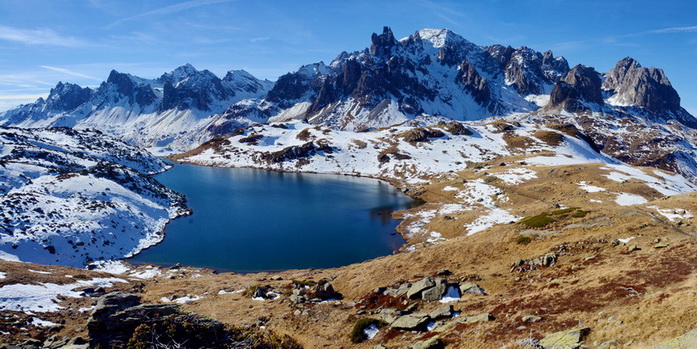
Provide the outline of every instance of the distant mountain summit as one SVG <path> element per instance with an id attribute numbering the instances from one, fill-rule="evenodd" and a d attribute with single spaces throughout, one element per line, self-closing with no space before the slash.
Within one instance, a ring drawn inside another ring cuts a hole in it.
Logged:
<path id="1" fill-rule="evenodd" d="M 113 70 L 107 80 L 94 90 L 60 82 L 47 98 L 0 114 L 0 125 L 27 127 L 60 126 L 98 129 L 118 136 L 133 144 L 150 147 L 166 147 L 175 152 L 188 150 L 208 140 L 254 123 L 301 120 L 342 130 L 359 131 L 385 127 L 419 117 L 431 117 L 465 121 L 479 120 L 493 116 L 564 113 L 598 113 L 619 118 L 638 118 L 650 123 L 667 124 L 674 122 L 689 128 L 697 128 L 697 120 L 680 106 L 680 98 L 661 69 L 643 67 L 633 58 L 624 58 L 610 71 L 604 74 L 582 64 L 571 68 L 565 58 L 554 55 L 551 51 L 539 52 L 527 47 L 514 48 L 500 45 L 480 46 L 447 29 L 422 29 L 407 37 L 397 40 L 389 26 L 370 37 L 370 45 L 361 51 L 340 53 L 329 65 L 322 62 L 308 64 L 282 76 L 274 83 L 257 79 L 244 71 L 230 71 L 222 80 L 207 70 L 199 71 L 188 63 L 151 81 Z"/>
<path id="2" fill-rule="evenodd" d="M 179 149 L 197 145 L 183 145 L 175 143 L 182 135 L 201 129 L 232 104 L 245 99 L 263 97 L 274 84 L 267 80 L 258 80 L 245 71 L 230 71 L 222 80 L 208 70 L 199 71 L 189 63 L 155 79 L 146 79 L 112 70 L 107 79 L 97 89 L 83 88 L 75 84 L 61 83 L 52 89 L 47 99 L 40 98 L 37 102 L 21 106 L 0 114 L 0 124 L 4 126 L 35 127 L 45 127 L 62 126 L 78 128 L 94 128 L 114 134 L 134 144 L 142 146 L 174 146 Z"/>
<path id="3" fill-rule="evenodd" d="M 655 68 L 644 68 L 631 58 L 622 59 L 610 72 L 603 74 L 581 64 L 571 68 L 564 57 L 555 57 L 551 50 L 541 53 L 526 47 L 514 48 L 500 45 L 478 46 L 447 29 L 424 29 L 400 40 L 396 40 L 390 28 L 385 27 L 381 33 L 372 35 L 369 47 L 361 51 L 340 54 L 328 66 L 321 62 L 303 66 L 297 71 L 281 76 L 266 97 L 253 105 L 246 103 L 231 107 L 216 124 L 213 134 L 238 127 L 240 120 L 253 119 L 275 121 L 302 119 L 315 124 L 325 124 L 338 129 L 355 131 L 388 126 L 421 116 L 436 116 L 457 120 L 478 120 L 492 116 L 505 116 L 542 110 L 572 112 L 597 111 L 609 114 L 636 115 L 661 124 L 673 120 L 692 128 L 697 127 L 696 119 L 681 107 L 679 97 L 662 71 Z"/>

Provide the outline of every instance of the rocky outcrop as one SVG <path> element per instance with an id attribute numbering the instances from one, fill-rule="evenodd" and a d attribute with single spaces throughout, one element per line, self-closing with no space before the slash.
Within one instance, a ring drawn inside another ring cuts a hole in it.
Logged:
<path id="1" fill-rule="evenodd" d="M 309 302 L 317 303 L 329 300 L 338 300 L 343 298 L 342 294 L 336 291 L 331 283 L 327 279 L 323 279 L 318 282 L 295 282 L 291 283 L 292 289 L 289 299 L 292 303 L 297 304 Z"/>
<path id="2" fill-rule="evenodd" d="M 93 91 L 87 87 L 83 88 L 75 84 L 59 82 L 54 88 L 52 88 L 46 101 L 46 107 L 52 109 L 63 111 L 70 111 L 75 109 L 82 104 L 88 101 L 92 97 Z"/>
<path id="3" fill-rule="evenodd" d="M 514 50 L 511 46 L 492 45 L 485 49 L 495 58 L 504 71 L 506 83 L 514 86 L 519 93 L 523 95 L 532 95 L 549 93 L 553 85 L 564 77 L 569 72 L 569 67 L 567 61 L 562 57 L 555 57 L 551 51 L 547 51 L 543 54 L 524 46 Z"/>
<path id="4" fill-rule="evenodd" d="M 558 109 L 564 110 L 570 112 L 580 112 L 590 110 L 593 105 L 601 107 L 604 103 L 601 92 L 601 83 L 600 74 L 592 68 L 581 65 L 578 65 L 571 69 L 563 80 L 556 83 L 550 95 L 550 101 L 546 108 L 547 110 Z"/>
<path id="5" fill-rule="evenodd" d="M 474 65 L 469 62 L 465 61 L 459 66 L 458 70 L 457 81 L 463 85 L 465 90 L 471 94 L 477 104 L 488 106 L 492 99 L 490 90 L 487 81 L 479 75 Z M 495 108 L 491 108 L 493 111 Z"/>
<path id="6" fill-rule="evenodd" d="M 189 348 L 268 348 L 269 334 L 260 335 L 252 329 L 240 329 L 230 328 L 218 321 L 198 314 L 183 311 L 179 306 L 170 304 L 151 304 L 141 303 L 139 296 L 123 292 L 115 292 L 100 298 L 87 324 L 90 348 L 140 348 L 179 347 L 183 344 Z M 300 348 L 295 342 L 288 338 L 284 338 L 290 348 Z"/>
<path id="7" fill-rule="evenodd" d="M 652 67 L 648 68 L 643 67 L 634 59 L 628 57 L 619 61 L 605 76 L 602 88 L 611 94 L 610 100 L 616 104 L 642 107 L 652 112 L 678 111 L 680 108 L 680 98 L 677 92 L 672 86 L 662 69 Z"/>
<path id="8" fill-rule="evenodd" d="M 279 163 L 303 158 L 307 158 L 320 152 L 332 153 L 333 149 L 325 140 L 321 139 L 317 141 L 305 143 L 299 146 L 291 146 L 275 152 L 269 152 L 260 154 L 259 159 L 261 161 L 275 163 Z"/>
<path id="9" fill-rule="evenodd" d="M 385 57 L 390 55 L 392 47 L 394 47 L 397 43 L 390 27 L 385 26 L 381 34 L 372 33 L 371 39 L 370 54 L 376 56 Z"/>

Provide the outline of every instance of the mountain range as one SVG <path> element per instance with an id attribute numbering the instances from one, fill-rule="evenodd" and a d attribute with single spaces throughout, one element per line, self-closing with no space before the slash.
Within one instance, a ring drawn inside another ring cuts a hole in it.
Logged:
<path id="1" fill-rule="evenodd" d="M 497 116 L 509 120 L 530 120 L 539 124 L 559 123 L 572 125 L 596 150 L 631 164 L 653 166 L 683 174 L 692 179 L 697 178 L 696 143 L 697 119 L 680 106 L 680 98 L 661 68 L 643 67 L 633 58 L 623 58 L 608 72 L 602 73 L 583 65 L 569 66 L 567 60 L 548 51 L 542 53 L 526 47 L 515 48 L 500 45 L 478 46 L 447 29 L 423 29 L 398 41 L 386 26 L 381 33 L 373 33 L 368 48 L 354 52 L 342 52 L 328 65 L 322 62 L 307 64 L 273 82 L 258 79 L 244 71 L 230 71 L 222 80 L 207 70 L 200 71 L 187 64 L 155 79 L 146 79 L 114 71 L 96 90 L 59 82 L 47 98 L 0 113 L 0 125 L 24 127 L 64 126 L 99 130 L 116 136 L 129 143 L 165 153 L 176 153 L 190 150 L 210 140 L 257 123 L 299 120 L 340 130 L 366 131 L 418 119 L 475 121 Z"/>

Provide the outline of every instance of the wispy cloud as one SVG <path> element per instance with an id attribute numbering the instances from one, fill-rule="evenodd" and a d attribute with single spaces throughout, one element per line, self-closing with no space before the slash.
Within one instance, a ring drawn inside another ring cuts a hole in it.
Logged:
<path id="1" fill-rule="evenodd" d="M 651 35 L 669 34 L 692 33 L 697 33 L 697 26 L 685 26 L 681 27 L 672 27 L 622 34 L 615 35 L 592 39 L 572 41 L 557 43 L 553 45 L 555 49 L 578 49 L 585 48 L 588 44 L 600 42 L 606 44 L 611 44 L 617 46 L 634 46 L 635 44 L 624 41 L 621 39 L 633 38 Z"/>
<path id="2" fill-rule="evenodd" d="M 417 0 L 416 3 L 432 11 L 435 15 L 439 17 L 444 21 L 458 27 L 462 27 L 462 21 L 468 19 L 467 15 L 452 8 L 432 1 L 426 0 Z"/>
<path id="3" fill-rule="evenodd" d="M 697 32 L 697 26 L 685 26 L 683 27 L 673 27 L 654 30 L 646 32 L 647 33 L 663 34 L 664 33 L 680 33 L 693 32 Z"/>
<path id="4" fill-rule="evenodd" d="M 255 42 L 266 41 L 270 39 L 270 37 L 257 37 L 249 39 L 250 42 Z"/>
<path id="5" fill-rule="evenodd" d="M 68 69 L 50 66 L 45 66 L 43 65 L 39 67 L 46 69 L 61 73 L 72 76 L 79 77 L 92 80 L 98 81 L 102 81 L 102 79 L 92 76 L 73 71 Z"/>
<path id="6" fill-rule="evenodd" d="M 22 29 L 0 25 L 0 40 L 4 40 L 8 41 L 17 42 L 29 45 L 43 45 L 69 47 L 74 47 L 87 46 L 87 43 L 77 38 L 67 36 L 63 36 L 49 29 Z"/>
<path id="7" fill-rule="evenodd" d="M 195 8 L 205 6 L 222 3 L 231 2 L 237 0 L 191 0 L 163 7 L 121 19 L 115 22 L 111 23 L 108 27 L 109 28 L 119 25 L 125 22 L 145 17 L 156 15 L 162 15 L 171 14 Z"/>

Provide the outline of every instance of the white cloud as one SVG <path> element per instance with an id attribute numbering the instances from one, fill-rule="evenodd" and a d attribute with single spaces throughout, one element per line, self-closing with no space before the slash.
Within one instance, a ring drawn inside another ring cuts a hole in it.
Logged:
<path id="1" fill-rule="evenodd" d="M 0 40 L 4 40 L 8 41 L 17 42 L 29 45 L 43 45 L 69 47 L 76 47 L 87 46 L 87 43 L 76 38 L 63 36 L 49 29 L 22 29 L 0 25 Z"/>
<path id="2" fill-rule="evenodd" d="M 54 71 L 68 75 L 73 76 L 79 77 L 92 80 L 98 81 L 102 81 L 102 79 L 92 76 L 73 71 L 63 68 L 49 66 L 45 66 L 43 65 L 39 67 L 46 69 Z"/>
<path id="3" fill-rule="evenodd" d="M 266 41 L 270 39 L 270 37 L 257 37 L 249 39 L 250 42 L 255 42 Z"/>

